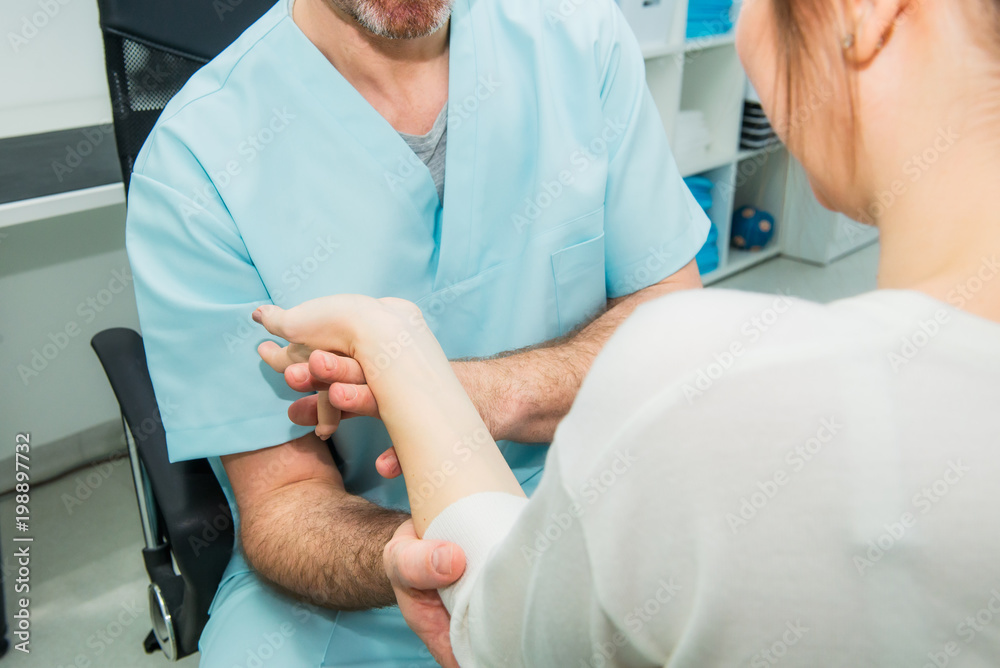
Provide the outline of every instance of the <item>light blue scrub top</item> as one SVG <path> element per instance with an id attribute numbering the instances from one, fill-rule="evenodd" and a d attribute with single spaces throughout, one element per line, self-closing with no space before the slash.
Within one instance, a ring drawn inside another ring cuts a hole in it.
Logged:
<path id="1" fill-rule="evenodd" d="M 322 295 L 351 293 L 407 298 L 418 303 L 449 357 L 485 356 L 538 343 L 569 332 L 605 306 L 606 298 L 624 296 L 669 276 L 690 262 L 706 239 L 709 222 L 680 179 L 657 111 L 646 86 L 641 52 L 613 0 L 455 0 L 451 26 L 445 203 L 442 207 L 429 172 L 398 134 L 335 69 L 293 23 L 282 0 L 193 78 L 166 108 L 138 158 L 129 193 L 127 242 L 148 363 L 166 427 L 170 460 L 209 457 L 233 507 L 232 491 L 217 457 L 281 444 L 310 431 L 289 422 L 286 408 L 298 396 L 255 353 L 266 333 L 249 319 L 256 306 L 272 302 L 286 308 Z M 377 475 L 373 460 L 391 444 L 380 421 L 357 417 L 342 423 L 334 439 L 347 489 L 386 507 L 407 508 L 403 478 L 388 482 Z M 547 447 L 504 442 L 500 446 L 519 480 L 533 490 Z M 228 574 L 248 569 L 237 552 Z"/>

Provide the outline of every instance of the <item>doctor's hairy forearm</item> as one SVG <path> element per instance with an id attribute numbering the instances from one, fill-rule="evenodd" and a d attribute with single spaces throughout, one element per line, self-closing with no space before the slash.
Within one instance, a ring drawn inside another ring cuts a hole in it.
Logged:
<path id="1" fill-rule="evenodd" d="M 353 610 L 393 605 L 396 600 L 382 564 L 383 549 L 397 528 L 408 518 L 406 514 L 382 508 L 360 497 L 347 493 L 326 443 L 311 433 L 287 443 L 270 448 L 223 457 L 223 464 L 231 481 L 240 513 L 240 543 L 247 561 L 258 574 L 296 598 L 326 608 Z"/>
<path id="2" fill-rule="evenodd" d="M 453 362 L 452 367 L 476 406 L 495 439 L 532 443 L 547 443 L 551 441 L 558 423 L 567 413 L 594 358 L 617 328 L 638 306 L 650 300 L 676 291 L 702 287 L 696 263 L 692 262 L 660 282 L 620 298 L 609 300 L 607 310 L 574 334 L 530 348 L 501 354 L 492 358 Z"/>

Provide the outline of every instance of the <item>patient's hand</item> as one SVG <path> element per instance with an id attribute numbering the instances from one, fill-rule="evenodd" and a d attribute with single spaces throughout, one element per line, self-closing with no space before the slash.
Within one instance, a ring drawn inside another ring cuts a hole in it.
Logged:
<path id="1" fill-rule="evenodd" d="M 286 338 L 295 342 L 283 348 L 274 342 L 263 342 L 258 349 L 260 356 L 274 369 L 284 373 L 287 384 L 296 391 L 316 393 L 293 402 L 287 414 L 292 422 L 304 426 L 315 426 L 317 435 L 325 440 L 335 432 L 341 420 L 359 416 L 380 417 L 375 397 L 368 385 L 361 364 L 351 357 L 316 349 L 333 344 L 329 330 L 338 326 L 329 322 L 333 313 L 341 312 L 339 326 L 348 330 L 342 333 L 350 335 L 351 320 L 362 325 L 401 319 L 411 325 L 424 325 L 418 309 L 410 303 L 399 299 L 377 299 L 354 295 L 338 295 L 308 302 L 295 308 L 295 317 L 290 320 L 283 310 L 265 307 L 254 311 L 253 318 L 278 334 L 272 327 L 293 328 Z M 378 340 L 384 329 L 366 327 L 365 339 Z M 264 315 L 271 312 L 270 322 L 264 322 Z"/>
<path id="2" fill-rule="evenodd" d="M 488 430 L 418 308 L 409 301 L 388 298 L 378 299 L 355 295 L 340 295 L 312 300 L 286 311 L 273 305 L 260 306 L 253 318 L 264 325 L 268 331 L 294 344 L 354 358 L 377 402 L 377 409 L 394 444 L 397 460 L 406 482 L 416 534 L 420 537 L 435 517 L 452 502 L 478 492 L 499 492 L 524 497 L 523 492 Z M 273 369 L 283 372 L 298 361 L 289 349 L 264 344 L 260 348 L 261 355 Z M 417 491 L 427 476 L 442 470 L 452 472 L 429 492 Z M 472 458 L 462 455 L 470 441 L 476 445 Z M 319 363 L 330 359 L 314 353 L 309 357 Z"/>

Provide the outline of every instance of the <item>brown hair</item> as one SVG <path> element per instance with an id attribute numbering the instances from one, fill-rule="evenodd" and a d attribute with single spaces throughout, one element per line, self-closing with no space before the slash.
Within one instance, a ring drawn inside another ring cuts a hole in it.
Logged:
<path id="1" fill-rule="evenodd" d="M 801 100 L 808 97 L 811 90 L 827 76 L 838 71 L 843 73 L 849 98 L 852 122 L 854 117 L 854 84 L 849 69 L 844 62 L 835 62 L 831 55 L 840 51 L 841 37 L 833 26 L 837 24 L 834 5 L 831 0 L 770 0 L 773 9 L 778 38 L 778 71 L 776 81 L 784 81 L 786 94 L 784 101 L 785 108 L 783 116 L 788 124 L 786 131 L 790 142 L 798 124 L 796 118 Z M 819 95 L 825 100 L 832 96 L 832 91 L 826 90 Z"/>
<path id="2" fill-rule="evenodd" d="M 845 87 L 849 99 L 851 125 L 855 124 L 855 103 L 856 93 L 852 67 L 847 65 L 847 58 L 852 52 L 852 47 L 842 41 L 855 34 L 855 26 L 847 25 L 838 28 L 836 9 L 837 1 L 846 6 L 846 0 L 770 0 L 779 37 L 778 66 L 784 70 L 777 73 L 780 81 L 782 77 L 786 86 L 785 118 L 792 117 L 804 94 L 822 78 L 838 71 L 843 72 Z M 974 39 L 980 47 L 996 56 L 1000 68 L 1000 0 L 946 0 L 957 3 L 966 15 Z M 925 0 L 913 0 L 912 4 L 904 10 L 893 25 L 907 19 Z M 843 59 L 830 54 L 843 54 Z M 795 130 L 793 122 L 788 131 Z"/>

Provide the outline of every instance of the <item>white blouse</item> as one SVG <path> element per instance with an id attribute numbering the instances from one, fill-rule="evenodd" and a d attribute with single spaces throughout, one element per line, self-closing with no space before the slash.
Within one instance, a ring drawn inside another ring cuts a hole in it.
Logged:
<path id="1" fill-rule="evenodd" d="M 540 485 L 530 501 L 500 494 L 478 494 L 452 505 L 432 523 L 425 537 L 455 541 L 467 554 L 467 571 L 457 584 L 441 592 L 452 615 L 451 642 L 462 666 L 600 667 L 605 666 L 915 666 L 1000 666 L 1000 327 L 915 292 L 881 291 L 825 305 L 772 296 L 709 290 L 671 295 L 643 306 L 620 328 L 597 360 L 568 416 L 559 426 Z"/>

